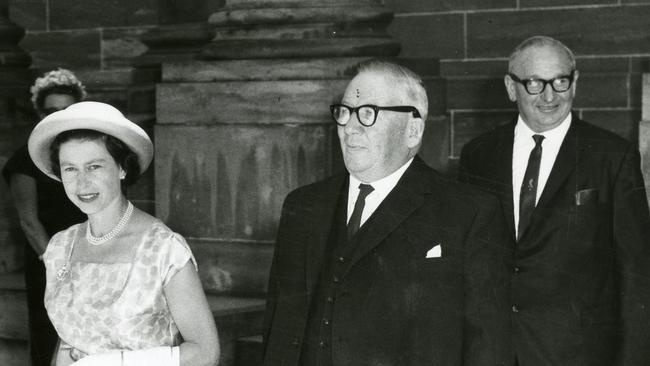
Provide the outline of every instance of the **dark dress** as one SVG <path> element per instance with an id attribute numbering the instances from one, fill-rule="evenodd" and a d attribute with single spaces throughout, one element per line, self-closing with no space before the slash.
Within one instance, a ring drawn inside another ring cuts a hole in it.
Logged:
<path id="1" fill-rule="evenodd" d="M 50 178 L 41 172 L 33 163 L 28 153 L 26 145 L 17 150 L 7 162 L 2 171 L 2 175 L 9 185 L 10 177 L 15 174 L 23 174 L 36 179 L 37 194 L 38 218 L 45 228 L 46 233 L 50 236 L 77 223 L 84 221 L 86 217 L 66 196 L 61 183 Z M 43 302 L 45 287 L 45 269 L 37 254 L 30 245 L 25 245 L 25 253 L 24 257 L 25 265 L 24 271 L 29 312 L 30 349 L 33 366 L 49 366 L 58 337 L 48 318 Z"/>

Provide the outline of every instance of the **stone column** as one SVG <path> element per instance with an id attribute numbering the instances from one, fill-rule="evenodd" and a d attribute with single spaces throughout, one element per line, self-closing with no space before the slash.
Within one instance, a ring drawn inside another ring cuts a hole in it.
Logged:
<path id="1" fill-rule="evenodd" d="M 182 60 L 162 63 L 162 82 L 157 85 L 156 92 L 155 161 L 156 215 L 188 239 L 199 262 L 199 272 L 205 289 L 223 303 L 235 303 L 248 314 L 243 322 L 220 322 L 224 365 L 232 365 L 234 338 L 259 334 L 263 300 L 243 301 L 264 298 L 280 210 L 286 194 L 297 187 L 323 178 L 342 168 L 334 124 L 329 113 L 329 105 L 339 100 L 358 63 L 373 57 L 395 58 L 401 47 L 385 32 L 393 16 L 391 10 L 374 1 L 240 0 L 227 2 L 224 7 L 210 16 L 208 22 L 214 37 L 196 56 L 199 60 Z M 432 119 L 440 123 L 444 111 L 444 84 L 438 76 L 438 60 L 400 60 L 426 77 L 430 90 Z M 432 128 L 433 132 L 446 137 L 445 131 Z"/>
<path id="2" fill-rule="evenodd" d="M 4 165 L 6 161 L 20 145 L 25 142 L 28 133 L 33 123 L 29 95 L 29 86 L 32 80 L 32 76 L 28 68 L 31 62 L 30 57 L 17 46 L 24 34 L 24 30 L 9 20 L 7 0 L 0 0 L 0 170 Z M 3 179 L 0 179 L 0 273 L 14 271 L 22 266 L 22 246 L 24 238 L 21 233 L 12 200 L 8 188 Z"/>
<path id="3" fill-rule="evenodd" d="M 648 197 L 650 197 L 650 73 L 643 74 L 642 87 L 642 119 L 639 124 L 639 145 L 641 157 L 641 165 Z"/>
<path id="4" fill-rule="evenodd" d="M 31 62 L 30 56 L 17 45 L 24 35 L 24 30 L 9 20 L 8 13 L 8 5 L 7 0 L 0 0 L 0 128 L 15 127 L 24 127 L 31 124 L 32 110 L 29 98 L 29 86 L 32 80 L 32 76 L 28 68 Z"/>
<path id="5" fill-rule="evenodd" d="M 5 315 L 0 317 L 0 364 L 10 366 L 26 365 L 29 361 L 27 338 L 27 311 L 25 294 L 22 290 L 22 274 L 10 275 L 6 273 L 16 271 L 23 267 L 22 253 L 26 240 L 20 229 L 17 216 L 9 190 L 4 180 L 0 177 L 0 273 L 4 281 L 0 286 L 0 310 Z M 24 30 L 9 20 L 8 13 L 8 4 L 6 0 L 0 0 L 0 169 L 17 148 L 25 141 L 33 123 L 32 110 L 29 98 L 29 86 L 33 77 L 28 69 L 31 62 L 30 57 L 17 46 L 24 34 Z"/>

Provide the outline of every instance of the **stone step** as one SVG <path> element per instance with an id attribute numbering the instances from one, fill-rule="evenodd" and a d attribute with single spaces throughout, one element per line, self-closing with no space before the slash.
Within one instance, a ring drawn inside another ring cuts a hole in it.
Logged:
<path id="1" fill-rule="evenodd" d="M 4 366 L 23 365 L 27 364 L 28 352 L 28 319 L 23 274 L 18 272 L 4 274 L 0 274 L 0 365 Z M 230 366 L 234 363 L 236 342 L 238 338 L 261 334 L 263 315 L 265 304 L 264 299 L 247 297 L 223 296 L 208 294 L 207 298 L 218 328 L 222 353 L 220 362 L 220 366 Z"/>
<path id="2" fill-rule="evenodd" d="M 219 363 L 220 366 L 233 366 L 237 357 L 237 340 L 242 337 L 247 337 L 261 334 L 265 302 L 263 299 L 255 298 L 245 298 L 214 296 L 208 296 L 208 301 L 213 312 L 219 333 L 221 351 L 221 355 Z"/>
<path id="3" fill-rule="evenodd" d="M 0 365 L 7 366 L 23 366 L 28 364 L 29 357 L 27 313 L 27 302 L 26 304 L 24 277 L 21 272 L 14 272 L 0 275 Z"/>
<path id="4" fill-rule="evenodd" d="M 23 340 L 19 340 L 5 339 L 0 338 L 0 365 L 7 366 L 23 366 L 28 365 L 29 359 L 29 351 L 28 342 Z"/>
<path id="5" fill-rule="evenodd" d="M 262 366 L 263 339 L 261 335 L 255 335 L 257 336 L 243 337 L 238 339 L 236 345 L 235 361 L 234 366 Z"/>
<path id="6" fill-rule="evenodd" d="M 28 329 L 28 314 L 23 273 L 19 272 L 15 272 L 0 275 L 0 338 L 7 340 L 16 340 L 27 341 L 29 332 Z"/>

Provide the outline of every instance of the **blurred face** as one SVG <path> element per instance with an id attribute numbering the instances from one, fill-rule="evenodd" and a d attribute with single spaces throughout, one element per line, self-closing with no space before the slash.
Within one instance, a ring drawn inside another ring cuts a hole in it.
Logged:
<path id="1" fill-rule="evenodd" d="M 108 207 L 119 204 L 122 195 L 119 181 L 125 177 L 125 172 L 115 161 L 106 148 L 103 140 L 83 140 L 75 139 L 63 143 L 59 150 L 59 159 L 61 170 L 61 179 L 68 197 L 80 210 L 88 215 L 99 213 Z"/>
<path id="2" fill-rule="evenodd" d="M 542 93 L 535 95 L 528 94 L 523 85 L 512 80 L 509 76 L 505 76 L 505 82 L 510 101 L 516 101 L 520 115 L 529 128 L 536 132 L 543 132 L 557 127 L 570 113 L 575 94 L 578 72 L 575 71 L 574 80 L 570 89 L 564 92 L 555 92 L 548 83 Z M 521 79 L 536 78 L 548 80 L 570 74 L 572 70 L 568 55 L 562 49 L 552 46 L 536 46 L 524 50 L 515 60 L 511 72 Z"/>
<path id="3" fill-rule="evenodd" d="M 420 143 L 424 127 L 421 119 L 412 117 L 411 113 L 396 112 L 382 110 L 378 112 L 376 123 L 369 127 L 362 126 L 354 112 L 346 126 L 337 126 L 337 130 L 345 165 L 350 174 L 364 182 L 372 182 L 385 177 L 391 174 L 405 163 L 415 154 L 414 150 Z M 403 92 L 388 78 L 377 72 L 365 72 L 356 76 L 349 84 L 345 92 L 341 103 L 351 107 L 355 107 L 366 104 L 381 106 L 411 105 L 402 96 Z"/>
<path id="4" fill-rule="evenodd" d="M 60 110 L 67 108 L 67 107 L 72 104 L 76 102 L 73 96 L 66 94 L 50 94 L 45 97 L 43 104 L 43 110 L 41 114 L 41 118 Z"/>

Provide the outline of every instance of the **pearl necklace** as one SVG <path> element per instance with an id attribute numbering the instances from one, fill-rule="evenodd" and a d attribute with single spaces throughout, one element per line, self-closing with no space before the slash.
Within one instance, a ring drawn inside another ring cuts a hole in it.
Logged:
<path id="1" fill-rule="evenodd" d="M 106 234 L 100 237 L 96 237 L 92 235 L 90 225 L 90 221 L 87 222 L 86 233 L 85 237 L 89 244 L 97 246 L 109 241 L 119 234 L 125 226 L 129 220 L 133 212 L 134 207 L 130 201 L 127 201 L 128 203 L 127 207 L 124 213 L 115 227 Z"/>

